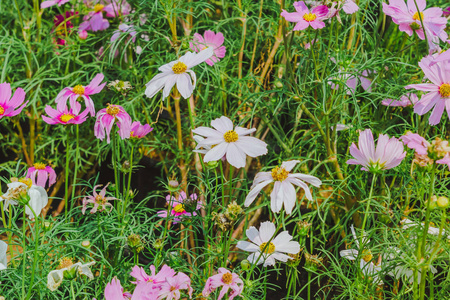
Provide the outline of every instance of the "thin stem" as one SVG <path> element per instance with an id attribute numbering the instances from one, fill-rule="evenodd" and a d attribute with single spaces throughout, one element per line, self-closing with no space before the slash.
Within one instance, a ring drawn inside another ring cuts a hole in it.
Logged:
<path id="1" fill-rule="evenodd" d="M 123 213 L 122 220 L 124 220 L 126 212 L 127 202 L 129 198 L 129 194 L 131 183 L 132 174 L 133 170 L 133 159 L 134 149 L 134 145 L 132 145 L 131 148 L 129 173 L 128 178 L 128 182 L 126 192 L 126 194 L 124 198 L 125 199 L 123 205 Z"/>
<path id="2" fill-rule="evenodd" d="M 25 208 L 23 211 L 23 215 L 22 234 L 22 257 L 23 255 L 22 264 L 22 299 L 25 299 L 26 294 L 25 293 L 25 283 L 26 279 L 25 275 L 26 271 L 26 217 Z"/>
<path id="3" fill-rule="evenodd" d="M 33 290 L 33 282 L 34 284 L 36 266 L 38 258 L 37 256 L 38 252 L 39 238 L 40 232 L 39 220 L 35 212 L 29 204 L 25 205 L 31 210 L 34 216 L 35 222 L 35 245 L 33 258 L 31 280 L 26 298 L 27 299 L 29 299 Z"/>
<path id="4" fill-rule="evenodd" d="M 74 203 L 73 204 L 74 201 L 76 188 L 77 176 L 78 169 L 79 153 L 79 126 L 77 123 L 76 128 L 76 141 L 75 145 L 76 149 L 75 154 L 75 163 L 73 181 L 71 198 L 72 200 L 70 204 L 70 210 L 72 210 Z"/>
<path id="5" fill-rule="evenodd" d="M 68 209 L 68 207 L 67 209 L 69 203 L 68 199 L 69 195 L 69 186 L 68 188 L 69 182 L 69 160 L 70 156 L 69 135 L 69 127 L 66 127 L 66 157 L 65 176 L 65 195 L 64 199 L 65 203 L 65 219 L 67 223 Z"/>
<path id="6" fill-rule="evenodd" d="M 116 154 L 117 156 L 117 148 L 116 150 L 117 144 L 117 139 L 115 131 L 113 129 L 112 136 L 112 162 L 114 171 L 115 187 L 115 195 L 118 200 L 119 198 L 119 183 L 117 165 Z"/>

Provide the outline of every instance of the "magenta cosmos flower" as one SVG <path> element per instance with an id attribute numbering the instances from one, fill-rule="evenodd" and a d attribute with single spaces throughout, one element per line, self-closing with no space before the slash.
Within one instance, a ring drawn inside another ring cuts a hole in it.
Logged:
<path id="1" fill-rule="evenodd" d="M 105 299 L 108 300 L 126 300 L 131 298 L 132 296 L 129 292 L 124 292 L 119 279 L 116 278 L 118 277 L 114 277 L 111 281 L 111 282 L 106 285 L 105 292 Z"/>
<path id="2" fill-rule="evenodd" d="M 137 281 L 132 283 L 136 284 L 143 283 L 148 283 L 152 285 L 152 288 L 159 289 L 162 283 L 164 283 L 166 278 L 173 277 L 176 272 L 168 266 L 164 265 L 158 273 L 156 273 L 156 269 L 154 265 L 150 265 L 151 275 L 148 275 L 143 268 L 136 265 L 133 268 L 130 274 L 130 276 L 134 277 Z"/>
<path id="3" fill-rule="evenodd" d="M 197 194 L 191 194 L 188 200 L 185 191 L 181 191 L 177 199 L 173 196 L 169 195 L 166 196 L 167 205 L 171 208 L 170 215 L 174 217 L 173 222 L 175 224 L 181 222 L 183 217 L 189 218 L 197 215 L 195 211 L 201 209 L 201 201 L 198 200 Z M 167 210 L 162 210 L 157 213 L 159 217 L 166 218 L 168 213 Z M 188 202 L 192 202 L 195 206 L 193 207 L 194 211 L 189 212 L 185 210 L 190 206 Z"/>
<path id="4" fill-rule="evenodd" d="M 140 138 L 142 138 L 152 131 L 154 129 L 148 124 L 143 125 L 138 121 L 136 121 L 131 124 L 130 138 L 142 139 Z"/>
<path id="5" fill-rule="evenodd" d="M 33 185 L 42 186 L 44 189 L 48 178 L 48 188 L 56 182 L 56 174 L 53 168 L 42 163 L 35 163 L 33 166 L 28 169 L 26 176 L 26 178 L 30 178 L 32 181 Z M 37 181 L 36 179 L 37 176 Z"/>
<path id="6" fill-rule="evenodd" d="M 320 29 L 326 26 L 323 20 L 327 18 L 328 11 L 328 7 L 324 5 L 316 6 L 310 11 L 307 7 L 303 1 L 298 1 L 293 4 L 297 12 L 290 13 L 283 9 L 281 16 L 285 18 L 287 21 L 297 23 L 293 29 L 294 31 L 303 30 L 310 26 L 314 29 Z"/>
<path id="7" fill-rule="evenodd" d="M 89 204 L 93 204 L 93 209 L 89 212 L 92 214 L 96 213 L 97 211 L 100 212 L 105 211 L 107 206 L 111 208 L 109 212 L 108 213 L 112 211 L 112 205 L 107 201 L 114 200 L 118 200 L 117 198 L 113 197 L 106 197 L 106 190 L 109 184 L 109 182 L 97 195 L 96 189 L 100 187 L 102 185 L 98 185 L 94 186 L 93 191 L 93 195 L 85 197 L 83 200 L 82 212 L 84 215 L 86 211 Z"/>
<path id="8" fill-rule="evenodd" d="M 47 105 L 45 111 L 49 117 L 43 115 L 42 118 L 46 123 L 51 125 L 60 124 L 66 125 L 71 124 L 80 124 L 86 121 L 87 116 L 89 112 L 87 109 L 80 114 L 76 113 L 72 108 L 68 109 L 66 104 L 62 107 L 64 108 L 55 110 L 51 106 Z M 79 103 L 76 104 L 80 105 Z"/>
<path id="9" fill-rule="evenodd" d="M 47 8 L 56 5 L 61 6 L 66 3 L 70 1 L 71 0 L 52 0 L 48 1 L 45 1 L 41 3 L 41 9 Z"/>
<path id="10" fill-rule="evenodd" d="M 404 144 L 395 138 L 390 138 L 386 135 L 380 134 L 378 140 L 376 149 L 374 141 L 373 135 L 370 129 L 367 129 L 360 133 L 358 144 L 358 148 L 353 142 L 350 148 L 350 153 L 354 158 L 347 161 L 347 164 L 351 164 L 362 165 L 361 170 L 373 172 L 374 173 L 393 168 L 399 165 L 405 157 L 406 153 L 404 150 Z"/>
<path id="11" fill-rule="evenodd" d="M 95 123 L 94 130 L 95 136 L 101 140 L 105 139 L 105 131 L 107 138 L 107 143 L 110 144 L 110 133 L 113 126 L 116 121 L 119 128 L 118 134 L 119 133 L 120 138 L 125 139 L 130 137 L 131 122 L 131 118 L 128 113 L 127 114 L 122 106 L 116 105 L 108 104 L 107 108 L 102 109 L 98 112 L 96 117 L 97 119 Z"/>
<path id="12" fill-rule="evenodd" d="M 96 75 L 92 81 L 87 86 L 77 85 L 73 87 L 67 87 L 62 90 L 57 96 L 55 101 L 58 107 L 58 110 L 62 110 L 68 99 L 70 100 L 70 104 L 76 114 L 78 114 L 81 108 L 81 106 L 77 101 L 80 97 L 84 99 L 86 107 L 90 111 L 91 116 L 95 116 L 95 108 L 94 103 L 90 96 L 99 93 L 105 87 L 106 83 L 101 84 L 101 82 L 104 78 L 104 75 L 100 73 Z"/>
<path id="13" fill-rule="evenodd" d="M 188 294 L 191 299 L 193 290 L 191 286 L 191 281 L 189 277 L 185 274 L 180 271 L 178 274 L 172 277 L 167 277 L 165 282 L 161 286 L 161 288 L 158 294 L 158 300 L 163 299 L 170 300 L 174 299 L 176 300 L 180 299 L 181 295 L 181 290 L 188 290 Z"/>
<path id="14" fill-rule="evenodd" d="M 226 50 L 225 46 L 222 46 L 224 41 L 224 37 L 222 33 L 218 32 L 217 34 L 210 30 L 206 30 L 203 36 L 196 32 L 193 37 L 193 41 L 190 42 L 190 49 L 198 53 L 206 48 L 211 47 L 214 49 L 214 53 L 212 57 L 205 61 L 208 65 L 212 66 L 222 58 L 225 56 Z"/>
<path id="15" fill-rule="evenodd" d="M 420 115 L 423 115 L 428 112 L 434 107 L 434 108 L 429 118 L 429 124 L 434 125 L 439 124 L 444 110 L 445 108 L 450 119 L 450 74 L 447 70 L 450 66 L 449 62 L 444 61 L 431 65 L 434 59 L 430 56 L 425 56 L 419 63 L 419 65 L 426 76 L 430 83 L 416 84 L 412 84 L 405 87 L 407 89 L 414 89 L 427 92 L 426 94 L 422 95 L 421 99 L 414 105 L 414 112 Z"/>
<path id="16" fill-rule="evenodd" d="M 230 289 L 231 289 L 228 300 L 232 300 L 235 297 L 241 295 L 244 287 L 243 281 L 239 277 L 236 273 L 232 273 L 224 268 L 218 268 L 218 274 L 212 276 L 207 279 L 202 295 L 205 297 L 207 297 L 218 288 L 222 286 L 222 288 L 218 297 L 217 300 L 221 300 Z"/>
<path id="17" fill-rule="evenodd" d="M 17 88 L 17 89 L 11 99 L 11 95 L 12 91 L 9 83 L 0 83 L 0 120 L 4 117 L 9 117 L 18 115 L 23 109 L 27 105 L 28 101 L 22 105 L 25 99 L 25 91 L 21 88 Z"/>
<path id="18" fill-rule="evenodd" d="M 54 21 L 54 28 L 53 32 L 55 33 L 58 38 L 57 37 L 56 43 L 59 45 L 65 45 L 66 43 L 64 37 L 68 35 L 71 31 L 74 26 L 70 20 L 67 20 L 73 16 L 78 14 L 78 12 L 68 11 L 66 11 L 65 14 L 56 15 Z"/>
<path id="19" fill-rule="evenodd" d="M 417 95 L 413 93 L 409 93 L 400 97 L 400 100 L 389 99 L 385 99 L 380 103 L 385 106 L 398 107 L 405 107 L 415 105 L 419 100 Z"/>

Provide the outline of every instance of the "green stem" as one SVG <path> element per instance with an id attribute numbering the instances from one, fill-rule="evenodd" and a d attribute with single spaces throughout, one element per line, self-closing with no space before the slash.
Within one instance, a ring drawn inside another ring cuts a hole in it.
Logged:
<path id="1" fill-rule="evenodd" d="M 65 204 L 65 219 L 67 223 L 68 207 L 69 203 L 68 199 L 69 193 L 68 187 L 69 183 L 69 162 L 70 154 L 69 135 L 69 127 L 66 127 L 66 157 L 65 176 L 65 194 L 64 198 Z"/>
<path id="2" fill-rule="evenodd" d="M 37 256 L 38 252 L 39 239 L 40 231 L 39 233 L 40 228 L 39 224 L 39 220 L 31 206 L 27 205 L 28 207 L 32 212 L 34 216 L 35 220 L 35 245 L 33 257 L 32 268 L 31 280 L 26 298 L 28 300 L 30 297 L 33 290 L 33 285 L 35 278 L 34 274 L 35 276 L 36 265 L 38 258 Z"/>
<path id="3" fill-rule="evenodd" d="M 117 148 L 117 139 L 115 131 L 113 131 L 112 134 L 112 163 L 114 171 L 115 187 L 115 196 L 118 200 L 119 198 L 119 183 L 117 166 L 117 162 L 116 158 L 117 152 L 116 146 Z"/>
<path id="4" fill-rule="evenodd" d="M 71 294 L 73 300 L 76 300 L 76 293 L 75 295 L 73 284 L 74 280 L 70 280 L 70 284 Z"/>
<path id="5" fill-rule="evenodd" d="M 70 210 L 72 210 L 74 203 L 75 193 L 76 189 L 77 175 L 78 168 L 79 154 L 79 126 L 77 123 L 76 128 L 76 141 L 75 145 L 76 149 L 75 154 L 75 163 L 73 180 L 72 191 L 71 197 Z"/>
<path id="6" fill-rule="evenodd" d="M 124 198 L 125 199 L 123 205 L 123 213 L 122 220 L 124 220 L 126 212 L 127 202 L 129 198 L 129 194 L 131 183 L 132 174 L 133 170 L 133 159 L 134 149 L 134 145 L 132 145 L 131 148 L 129 173 L 128 178 L 128 182 L 126 192 L 126 194 Z"/>
<path id="7" fill-rule="evenodd" d="M 23 255 L 22 264 L 22 299 L 25 299 L 26 294 L 25 293 L 25 287 L 26 275 L 25 277 L 26 269 L 26 217 L 25 208 L 23 211 L 23 215 L 22 234 L 22 243 L 23 241 L 22 249 L 22 257 Z"/>

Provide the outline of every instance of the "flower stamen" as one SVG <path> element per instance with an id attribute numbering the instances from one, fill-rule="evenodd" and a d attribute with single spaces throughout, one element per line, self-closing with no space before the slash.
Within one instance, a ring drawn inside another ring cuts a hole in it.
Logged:
<path id="1" fill-rule="evenodd" d="M 46 167 L 46 165 L 42 163 L 36 163 L 33 165 L 35 169 L 42 170 L 44 170 Z"/>
<path id="2" fill-rule="evenodd" d="M 271 253 L 275 252 L 275 246 L 271 241 L 269 244 L 265 242 L 261 244 L 260 247 L 261 252 L 263 252 L 267 254 L 273 254 Z"/>
<path id="3" fill-rule="evenodd" d="M 60 118 L 61 122 L 66 123 L 70 120 L 73 119 L 74 119 L 75 116 L 72 114 L 67 114 L 65 113 L 61 115 Z"/>
<path id="4" fill-rule="evenodd" d="M 65 258 L 60 259 L 58 267 L 58 269 L 68 268 L 72 266 L 73 264 L 73 260 L 71 258 L 63 257 Z"/>
<path id="5" fill-rule="evenodd" d="M 120 109 L 117 105 L 113 105 L 109 104 L 108 105 L 106 109 L 106 113 L 110 115 L 115 117 L 120 111 Z"/>
<path id="6" fill-rule="evenodd" d="M 305 15 L 304 13 L 303 19 L 308 22 L 314 21 L 317 17 L 316 14 L 310 13 L 306 13 Z"/>
<path id="7" fill-rule="evenodd" d="M 230 130 L 226 132 L 223 137 L 224 137 L 225 142 L 229 143 L 237 141 L 239 136 L 238 136 L 237 132 L 233 130 Z"/>
<path id="8" fill-rule="evenodd" d="M 287 178 L 289 173 L 285 168 L 276 166 L 278 167 L 273 168 L 271 172 L 271 173 L 273 180 L 282 182 L 283 181 Z"/>
<path id="9" fill-rule="evenodd" d="M 185 63 L 181 62 L 177 62 L 177 63 L 173 65 L 172 69 L 175 74 L 180 74 L 185 73 L 187 69 L 187 65 Z"/>
<path id="10" fill-rule="evenodd" d="M 77 94 L 81 96 L 82 94 L 83 96 L 85 92 L 85 88 L 81 85 L 76 85 L 73 89 L 73 93 Z"/>
<path id="11" fill-rule="evenodd" d="M 368 263 L 369 262 L 373 259 L 373 255 L 372 255 L 370 250 L 366 249 L 365 248 L 362 252 L 362 259 L 366 262 Z"/>
<path id="12" fill-rule="evenodd" d="M 100 4 L 96 4 L 94 7 L 94 8 L 95 13 L 102 11 L 104 7 L 104 5 Z"/>
<path id="13" fill-rule="evenodd" d="M 176 213 L 184 213 L 186 212 L 184 208 L 183 204 L 179 204 L 181 203 L 177 204 L 173 209 Z"/>
<path id="14" fill-rule="evenodd" d="M 222 280 L 223 283 L 228 285 L 232 283 L 232 274 L 228 272 L 224 274 L 223 273 Z"/>
<path id="15" fill-rule="evenodd" d="M 447 98 L 445 97 L 450 97 L 450 84 L 446 83 L 442 84 L 439 88 L 439 92 L 442 97 Z"/>
<path id="16" fill-rule="evenodd" d="M 414 19 L 412 20 L 415 20 L 420 21 L 420 19 L 424 20 L 424 16 L 423 12 L 420 12 L 415 12 L 412 18 Z M 419 13 L 420 13 L 420 17 L 419 14 Z"/>
<path id="17" fill-rule="evenodd" d="M 3 106 L 0 105 L 0 116 L 4 114 L 5 110 L 3 107 Z"/>

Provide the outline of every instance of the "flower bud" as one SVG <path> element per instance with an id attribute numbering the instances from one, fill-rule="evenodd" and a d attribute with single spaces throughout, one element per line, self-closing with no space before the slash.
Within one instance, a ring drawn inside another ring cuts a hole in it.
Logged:
<path id="1" fill-rule="evenodd" d="M 180 187 L 179 182 L 176 180 L 169 180 L 168 185 L 168 190 L 171 192 L 175 192 L 179 191 Z"/>
<path id="2" fill-rule="evenodd" d="M 87 249 L 90 248 L 91 245 L 89 240 L 84 240 L 84 242 L 83 240 L 81 244 L 82 246 L 83 247 Z"/>
<path id="3" fill-rule="evenodd" d="M 208 168 L 213 169 L 217 168 L 219 164 L 219 162 L 217 161 L 209 161 L 206 165 Z"/>
<path id="4" fill-rule="evenodd" d="M 140 236 L 136 234 L 132 234 L 127 238 L 128 244 L 128 245 L 132 250 L 137 252 L 137 253 L 141 252 L 144 248 L 144 244 Z"/>
<path id="5" fill-rule="evenodd" d="M 242 260 L 240 264 L 243 271 L 244 270 L 249 270 L 251 266 L 250 262 L 246 259 L 244 260 Z"/>
<path id="6" fill-rule="evenodd" d="M 165 241 L 161 239 L 156 239 L 152 244 L 153 248 L 157 250 L 159 250 L 163 248 L 165 244 Z"/>
<path id="7" fill-rule="evenodd" d="M 312 224 L 306 221 L 300 221 L 296 224 L 298 224 L 298 234 L 302 237 L 304 237 L 308 235 L 309 230 Z"/>
<path id="8" fill-rule="evenodd" d="M 447 197 L 441 196 L 442 197 L 438 197 L 436 203 L 437 201 L 437 206 L 440 208 L 445 208 L 449 207 L 449 199 Z"/>
<path id="9" fill-rule="evenodd" d="M 84 30 L 82 32 L 81 30 L 78 34 L 79 38 L 82 40 L 86 40 L 88 36 L 88 32 Z"/>
<path id="10" fill-rule="evenodd" d="M 243 212 L 243 210 L 241 206 L 236 203 L 236 201 L 231 202 L 233 203 L 228 204 L 227 208 L 224 214 L 227 219 L 231 221 L 235 221 Z"/>

